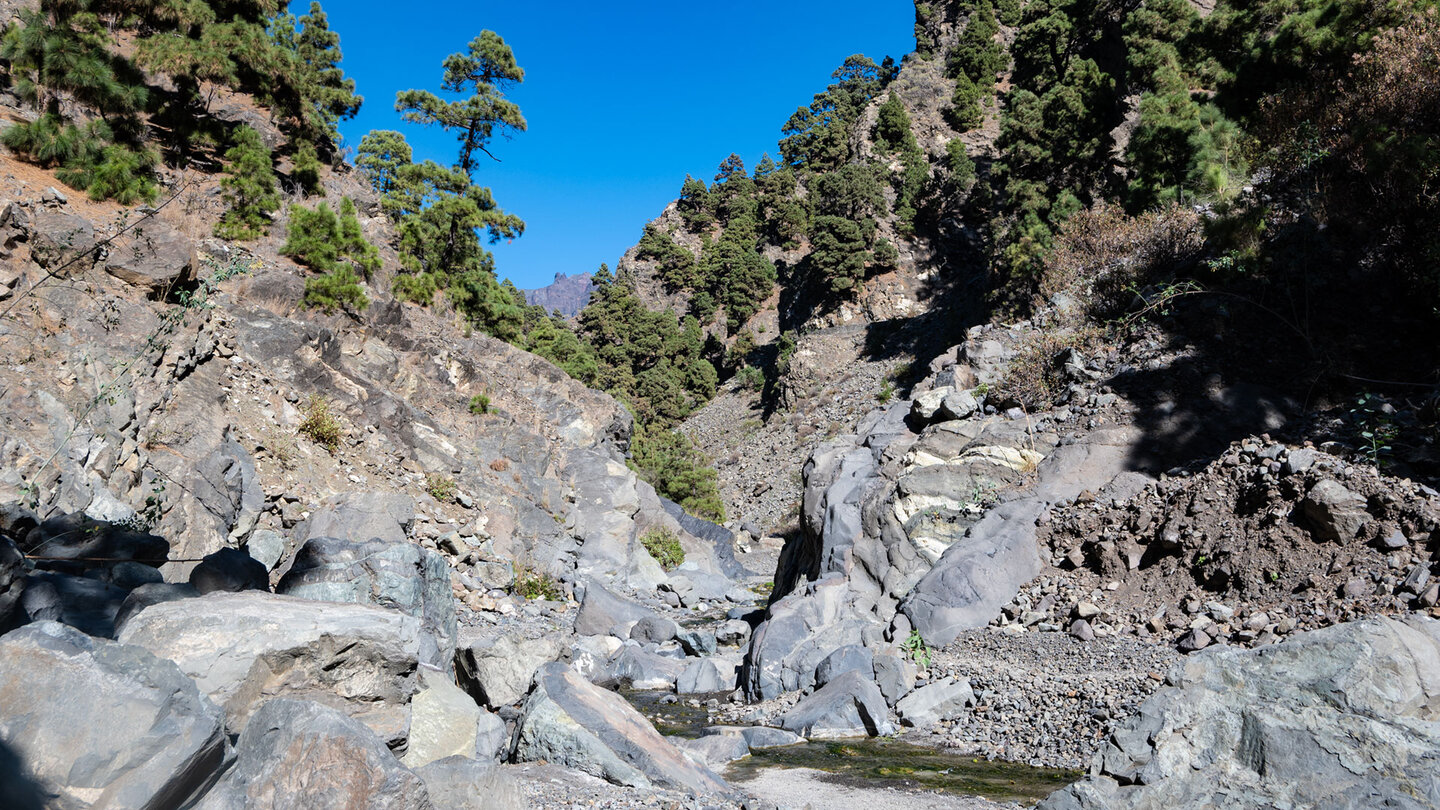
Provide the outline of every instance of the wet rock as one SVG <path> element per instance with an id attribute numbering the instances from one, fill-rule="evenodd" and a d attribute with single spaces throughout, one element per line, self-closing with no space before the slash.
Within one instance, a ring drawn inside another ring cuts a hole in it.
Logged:
<path id="1" fill-rule="evenodd" d="M 1223 650 L 1187 658 L 1172 676 L 1174 685 L 1148 698 L 1137 714 L 1121 722 L 1093 764 L 1090 777 L 1049 797 L 1039 805 L 1045 810 L 1212 807 L 1422 808 L 1440 806 L 1440 783 L 1434 778 L 1440 754 L 1440 622 L 1416 617 L 1402 622 L 1380 618 L 1328 627 L 1253 651 Z"/>
<path id="2" fill-rule="evenodd" d="M 520 762 L 547 761 L 573 768 L 618 784 L 640 787 L 661 786 L 704 795 L 729 793 L 731 788 L 708 768 L 695 764 L 657 733 L 643 716 L 618 695 L 593 685 L 560 663 L 551 663 L 539 670 L 519 722 L 514 760 Z"/>
<path id="3" fill-rule="evenodd" d="M 276 587 L 278 593 L 320 601 L 378 605 L 397 610 L 421 620 L 423 630 L 421 660 L 433 666 L 448 669 L 453 658 L 458 633 L 454 597 L 451 589 L 449 564 L 437 553 L 407 542 L 396 542 L 380 539 L 357 542 L 331 537 L 312 537 L 300 548 L 290 569 Z"/>
<path id="4" fill-rule="evenodd" d="M 456 659 L 462 682 L 480 702 L 492 708 L 516 705 L 526 694 L 537 670 L 545 664 L 558 659 L 563 651 L 560 641 L 551 637 L 531 639 L 516 636 L 505 635 L 492 639 L 462 640 Z"/>
<path id="5" fill-rule="evenodd" d="M 975 703 L 975 697 L 968 680 L 962 679 L 956 680 L 949 677 L 916 689 L 896 704 L 896 711 L 903 725 L 919 728 L 926 728 L 941 720 L 951 719 L 959 714 L 966 706 Z"/>
<path id="6" fill-rule="evenodd" d="M 45 621 L 19 629 L 0 638 L 0 737 L 44 788 L 58 796 L 60 807 L 87 807 L 99 800 L 109 807 L 181 808 L 212 784 L 232 757 L 222 713 L 178 667 L 138 647 L 92 638 L 60 623 Z M 8 794 L 13 785 L 0 785 L 0 797 Z"/>
<path id="7" fill-rule="evenodd" d="M 874 681 L 853 670 L 842 674 L 814 693 L 806 697 L 779 718 L 782 728 L 810 738 L 827 738 L 861 736 L 890 736 L 896 732 L 888 717 L 885 701 Z"/>
<path id="8" fill-rule="evenodd" d="M 241 730 L 260 704 L 274 697 L 295 697 L 331 705 L 364 722 L 392 746 L 403 749 L 410 723 L 409 700 L 415 691 L 421 631 L 418 619 L 398 612 L 360 604 L 317 604 L 312 601 L 254 591 L 222 593 L 152 605 L 128 618 L 118 638 L 174 662 L 197 682 L 200 689 L 225 710 L 230 730 Z"/>
<path id="9" fill-rule="evenodd" d="M 433 806 L 421 778 L 400 763 L 370 728 L 341 712 L 314 702 L 280 698 L 260 706 L 238 739 L 236 765 L 199 805 L 196 810 L 246 810 L 263 806 L 275 810 L 431 810 Z"/>
<path id="10" fill-rule="evenodd" d="M 238 549 L 226 548 L 207 555 L 191 572 L 188 583 L 201 594 L 219 591 L 234 592 L 245 590 L 269 590 L 268 572 L 264 564 Z"/>

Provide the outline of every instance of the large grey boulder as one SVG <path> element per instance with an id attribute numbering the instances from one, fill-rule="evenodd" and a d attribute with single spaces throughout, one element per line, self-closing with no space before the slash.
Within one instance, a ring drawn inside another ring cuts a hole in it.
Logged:
<path id="1" fill-rule="evenodd" d="M 160 659 L 139 647 L 91 638 L 57 622 L 37 622 L 0 637 L 0 743 L 12 749 L 26 770 L 64 807 L 152 808 L 159 810 L 183 807 L 211 786 L 232 756 L 222 713 L 175 664 Z"/>
<path id="2" fill-rule="evenodd" d="M 615 658 L 609 662 L 605 671 L 605 681 L 617 682 L 638 690 L 674 689 L 686 666 L 685 662 L 647 649 L 634 642 L 628 642 Z"/>
<path id="3" fill-rule="evenodd" d="M 384 743 L 368 727 L 343 713 L 317 703 L 280 698 L 260 706 L 238 739 L 236 765 L 198 806 L 197 810 L 356 810 L 431 810 L 433 806 L 421 778 L 398 762 Z"/>
<path id="4" fill-rule="evenodd" d="M 576 633 L 583 635 L 597 635 L 610 634 L 623 639 L 629 637 L 630 631 L 641 619 L 656 615 L 650 609 L 618 596 L 595 581 L 585 583 L 583 596 L 574 626 Z"/>
<path id="5" fill-rule="evenodd" d="M 836 650 L 861 643 L 865 621 L 849 614 L 850 583 L 837 573 L 832 573 L 813 583 L 809 583 L 770 606 L 768 619 L 754 631 L 742 674 L 742 685 L 751 701 L 772 699 L 785 692 L 806 689 L 815 685 L 818 666 Z"/>
<path id="6" fill-rule="evenodd" d="M 974 703 L 974 694 L 968 680 L 962 679 L 956 680 L 948 677 L 939 681 L 914 690 L 896 704 L 896 712 L 904 726 L 925 728 L 939 721 L 955 717 L 966 705 Z"/>
<path id="7" fill-rule="evenodd" d="M 681 673 L 676 682 L 676 690 L 679 695 L 731 692 L 735 690 L 737 683 L 737 665 L 734 659 L 727 659 L 716 655 L 691 661 Z"/>
<path id="8" fill-rule="evenodd" d="M 23 556 L 7 536 L 0 535 L 0 633 L 10 626 L 12 616 L 16 614 L 26 583 L 27 572 Z"/>
<path id="9" fill-rule="evenodd" d="M 513 759 L 518 762 L 547 761 L 579 770 L 618 784 L 649 788 L 653 786 L 682 790 L 701 795 L 728 794 L 732 790 L 715 772 L 694 763 L 657 733 L 650 723 L 620 696 L 593 685 L 561 663 L 550 663 L 539 671 L 520 720 Z"/>
<path id="10" fill-rule="evenodd" d="M 421 662 L 440 668 L 450 668 L 457 640 L 457 624 L 455 602 L 450 583 L 450 568 L 444 557 L 435 552 L 407 542 L 393 542 L 383 539 L 355 541 L 331 537 L 312 537 L 300 548 L 290 569 L 277 585 L 277 592 L 308 599 L 376 605 L 393 609 L 420 619 L 424 633 L 421 650 Z"/>
<path id="11" fill-rule="evenodd" d="M 859 672 L 850 670 L 836 677 L 825 686 L 802 700 L 778 719 L 782 728 L 809 738 L 830 738 L 868 736 L 890 736 L 897 732 L 888 718 L 885 700 L 874 682 Z"/>
<path id="12" fill-rule="evenodd" d="M 236 548 L 225 548 L 207 555 L 190 573 L 189 584 L 202 594 L 218 591 L 269 590 L 268 571 L 264 564 Z"/>
<path id="13" fill-rule="evenodd" d="M 477 700 L 494 709 L 517 704 L 523 699 L 537 670 L 545 664 L 558 659 L 564 648 L 558 639 L 551 637 L 529 639 L 517 636 L 502 635 L 498 637 L 468 640 L 463 638 L 456 657 L 461 682 Z"/>
<path id="14" fill-rule="evenodd" d="M 1121 723 L 1094 761 L 1088 778 L 1052 795 L 1039 805 L 1047 810 L 1177 808 L 1321 807 L 1328 808 L 1432 808 L 1440 806 L 1440 622 L 1415 616 L 1402 622 L 1380 617 L 1296 635 L 1282 643 L 1253 650 L 1215 649 L 1188 656 L 1170 675 L 1171 686 L 1152 695 L 1135 714 Z"/>
<path id="15" fill-rule="evenodd" d="M 425 765 L 416 771 L 424 782 L 436 810 L 476 810 L 480 808 L 494 808 L 508 810 L 525 810 L 527 804 L 517 782 L 510 777 L 504 767 L 458 756 L 454 756 Z"/>
<path id="16" fill-rule="evenodd" d="M 366 605 L 342 604 L 318 605 L 313 601 L 253 591 L 219 594 L 156 604 L 132 615 L 121 628 L 118 638 L 174 662 L 197 682 L 201 690 L 224 708 L 231 731 L 242 730 L 257 707 L 273 697 L 296 697 L 332 706 L 362 721 L 392 746 L 403 748 L 409 730 L 411 698 L 417 687 L 416 673 L 421 636 L 419 620 L 405 614 Z"/>

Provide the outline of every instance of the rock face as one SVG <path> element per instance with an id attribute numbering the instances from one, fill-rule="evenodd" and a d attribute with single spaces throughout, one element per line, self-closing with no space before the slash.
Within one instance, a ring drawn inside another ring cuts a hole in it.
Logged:
<path id="1" fill-rule="evenodd" d="M 151 297 L 162 298 L 177 286 L 193 279 L 199 263 L 195 251 L 195 241 L 162 219 L 154 218 L 142 227 L 127 233 L 111 244 L 103 264 L 106 272 L 121 280 L 141 288 Z"/>
<path id="2" fill-rule="evenodd" d="M 198 683 L 200 690 L 224 708 L 230 729 L 243 731 L 252 713 L 264 702 L 275 697 L 297 697 L 335 707 L 366 724 L 391 746 L 404 747 L 410 724 L 410 700 L 417 687 L 416 673 L 421 635 L 419 620 L 404 614 L 365 605 L 320 605 L 308 600 L 251 591 L 219 594 L 152 605 L 133 615 L 120 629 L 119 639 L 174 662 Z"/>
<path id="3" fill-rule="evenodd" d="M 382 538 L 357 542 L 333 537 L 312 537 L 301 547 L 290 570 L 276 587 L 278 592 L 307 599 L 377 605 L 397 610 L 421 620 L 423 631 L 421 661 L 436 667 L 448 668 L 454 655 L 457 633 L 455 606 L 450 584 L 449 566 L 440 554 L 402 540 L 398 542 Z"/>
<path id="4" fill-rule="evenodd" d="M 520 720 L 513 759 L 518 762 L 545 760 L 598 776 L 614 783 L 642 787 L 660 786 L 705 795 L 730 793 L 730 787 L 709 769 L 692 763 L 685 755 L 659 735 L 643 716 L 616 694 L 593 685 L 561 663 L 550 663 L 539 671 Z"/>
<path id="5" fill-rule="evenodd" d="M 247 810 L 262 807 L 278 810 L 432 810 L 433 806 L 421 779 L 397 761 L 382 741 L 366 726 L 343 713 L 312 702 L 277 698 L 260 707 L 238 739 L 236 765 L 198 806 L 198 810 Z"/>
<path id="6" fill-rule="evenodd" d="M 56 622 L 37 622 L 0 637 L 0 743 L 10 747 L 45 792 L 58 795 L 63 807 L 181 808 L 208 789 L 232 757 L 222 713 L 175 664 L 159 659 L 139 647 L 95 639 Z"/>
<path id="7" fill-rule="evenodd" d="M 1104 750 L 1097 755 L 1088 778 L 1049 797 L 1039 806 L 1048 810 L 1220 807 L 1426 808 L 1440 806 L 1440 632 L 1440 622 L 1416 617 L 1402 622 L 1381 618 L 1334 626 L 1296 636 L 1280 644 L 1251 651 L 1219 650 L 1189 656 L 1170 677 L 1173 686 L 1155 694 L 1115 730 Z"/>
<path id="8" fill-rule="evenodd" d="M 422 669 L 420 678 L 421 688 L 411 700 L 412 715 L 406 755 L 402 760 L 407 767 L 416 768 L 453 755 L 476 757 L 480 750 L 479 735 L 482 723 L 491 716 L 478 706 L 472 698 L 442 674 Z M 494 746 L 488 746 L 487 739 L 488 755 L 493 755 Z"/>
<path id="9" fill-rule="evenodd" d="M 588 304 L 593 287 L 589 273 L 583 273 L 571 276 L 563 273 L 556 273 L 551 284 L 541 288 L 523 291 L 528 305 L 540 305 L 548 312 L 557 310 L 566 318 L 573 318 Z"/>

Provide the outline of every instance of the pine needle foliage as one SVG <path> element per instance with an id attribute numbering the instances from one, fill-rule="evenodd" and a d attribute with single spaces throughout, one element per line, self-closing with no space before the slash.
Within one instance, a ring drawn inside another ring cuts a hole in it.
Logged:
<path id="1" fill-rule="evenodd" d="M 273 166 L 273 157 L 256 130 L 242 123 L 232 134 L 232 147 L 225 152 L 226 173 L 221 182 L 224 197 L 229 207 L 216 225 L 215 232 L 218 237 L 235 240 L 251 240 L 262 236 L 270 221 L 269 214 L 280 206 Z"/>

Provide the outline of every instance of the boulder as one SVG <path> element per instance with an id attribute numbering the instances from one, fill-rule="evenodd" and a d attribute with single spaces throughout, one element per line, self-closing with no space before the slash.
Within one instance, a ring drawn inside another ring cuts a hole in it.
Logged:
<path id="1" fill-rule="evenodd" d="M 738 733 L 728 732 L 727 733 L 709 734 L 698 739 L 672 738 L 675 744 L 683 749 L 690 755 L 711 766 L 720 766 L 749 755 L 750 749 L 743 736 Z"/>
<path id="2" fill-rule="evenodd" d="M 435 810 L 475 810 L 479 808 L 492 808 L 508 810 L 526 810 L 527 804 L 517 782 L 510 777 L 504 767 L 457 756 L 431 763 L 418 769 L 417 773 L 424 782 Z"/>
<path id="3" fill-rule="evenodd" d="M 431 810 L 433 806 L 421 778 L 401 764 L 369 728 L 346 714 L 314 702 L 279 698 L 260 706 L 238 739 L 236 765 L 198 806 L 196 810 L 248 810 L 262 807 L 268 810 Z"/>
<path id="4" fill-rule="evenodd" d="M 409 496 L 393 493 L 360 493 L 352 492 L 330 497 L 311 515 L 301 536 L 306 540 L 323 537 L 359 542 L 377 539 L 392 543 L 403 543 L 407 541 L 415 520 L 415 503 Z"/>
<path id="5" fill-rule="evenodd" d="M 680 628 L 674 621 L 655 615 L 650 615 L 640 619 L 631 630 L 629 638 L 641 643 L 662 643 L 675 639 Z"/>
<path id="6" fill-rule="evenodd" d="M 694 763 L 661 736 L 641 714 L 618 695 L 591 684 L 561 663 L 549 663 L 537 673 L 533 690 L 527 699 L 519 724 L 513 760 L 520 762 L 547 760 L 620 784 L 646 788 L 655 786 L 687 791 L 699 795 L 730 794 L 731 788 L 709 768 Z"/>
<path id="7" fill-rule="evenodd" d="M 295 697 L 330 705 L 362 721 L 395 748 L 403 748 L 409 731 L 411 697 L 415 691 L 421 631 L 418 620 L 405 614 L 367 605 L 341 604 L 320 606 L 309 600 L 253 591 L 222 593 L 152 605 L 128 618 L 118 637 L 178 664 L 226 713 L 230 730 L 243 730 L 252 712 L 273 697 Z"/>
<path id="8" fill-rule="evenodd" d="M 60 623 L 45 621 L 25 626 L 0 638 L 0 743 L 9 747 L 45 793 L 59 796 L 56 806 L 172 809 L 186 806 L 214 783 L 232 756 L 222 713 L 177 666 L 138 647 L 93 638 Z M 12 786 L 0 784 L 0 798 Z"/>
<path id="9" fill-rule="evenodd" d="M 97 257 L 95 229 L 90 221 L 82 217 L 56 210 L 42 209 L 24 214 L 24 228 L 29 231 L 29 241 L 32 259 L 41 267 L 64 278 L 75 276 L 92 266 Z"/>
<path id="10" fill-rule="evenodd" d="M 119 635 L 130 618 L 146 608 L 156 604 L 192 598 L 201 595 L 190 584 L 174 584 L 161 582 L 141 585 L 130 592 L 125 598 L 114 618 L 115 635 Z"/>
<path id="11" fill-rule="evenodd" d="M 686 666 L 676 681 L 676 692 L 680 695 L 731 692 L 735 690 L 737 683 L 737 667 L 734 661 L 718 657 L 708 657 L 695 660 Z"/>
<path id="12" fill-rule="evenodd" d="M 312 537 L 300 548 L 290 569 L 277 585 L 277 592 L 307 599 L 377 605 L 397 610 L 421 620 L 423 630 L 421 662 L 440 668 L 450 668 L 458 633 L 454 595 L 451 590 L 449 565 L 440 554 L 413 544 L 379 539 L 356 542 L 332 537 Z"/>
<path id="13" fill-rule="evenodd" d="M 463 641 L 456 657 L 461 682 L 479 702 L 492 708 L 499 708 L 519 703 L 527 692 L 537 670 L 545 664 L 558 659 L 562 652 L 562 645 L 557 639 L 549 637 L 530 639 L 513 636 L 499 636 L 498 638 L 469 641 Z"/>
<path id="14" fill-rule="evenodd" d="M 967 679 L 956 680 L 948 677 L 914 690 L 896 704 L 896 712 L 904 726 L 925 728 L 941 720 L 952 719 L 968 704 L 974 703 L 975 696 Z"/>
<path id="15" fill-rule="evenodd" d="M 719 645 L 735 647 L 743 647 L 748 644 L 752 630 L 751 626 L 745 621 L 736 619 L 729 619 L 716 626 L 715 633 L 716 640 Z"/>
<path id="16" fill-rule="evenodd" d="M 12 617 L 19 611 L 21 597 L 26 586 L 27 572 L 23 556 L 7 536 L 0 535 L 0 633 L 10 627 Z"/>
<path id="17" fill-rule="evenodd" d="M 199 264 L 195 252 L 198 241 L 177 230 L 174 226 L 158 218 L 152 218 L 139 227 L 121 236 L 111 245 L 103 263 L 105 271 L 116 278 L 141 288 L 152 298 L 163 299 L 168 292 L 193 279 Z"/>
<path id="18" fill-rule="evenodd" d="M 680 660 L 649 651 L 630 641 L 609 664 L 606 671 L 606 680 L 627 684 L 630 688 L 642 690 L 663 689 L 674 689 L 686 665 Z"/>
<path id="19" fill-rule="evenodd" d="M 970 390 L 954 390 L 945 396 L 940 405 L 941 414 L 951 420 L 965 419 L 980 411 L 980 403 Z"/>
<path id="20" fill-rule="evenodd" d="M 1334 480 L 1325 479 L 1316 483 L 1307 493 L 1301 504 L 1301 511 L 1312 531 L 1321 539 L 1342 543 L 1349 543 L 1374 520 L 1366 510 L 1367 503 L 1364 497 L 1349 490 Z"/>
<path id="21" fill-rule="evenodd" d="M 51 572 L 35 572 L 27 577 L 20 599 L 20 606 L 30 621 L 52 620 L 62 622 L 92 636 L 104 638 L 114 637 L 117 616 L 128 595 L 126 590 L 96 579 Z"/>
<path id="22" fill-rule="evenodd" d="M 479 733 L 481 721 L 493 717 L 479 707 L 469 695 L 441 674 L 422 668 L 419 680 L 420 689 L 411 699 L 411 721 L 407 750 L 401 761 L 412 769 L 455 755 L 477 757 L 479 749 Z"/>
<path id="23" fill-rule="evenodd" d="M 881 653 L 874 656 L 873 678 L 889 706 L 893 706 L 913 688 L 917 675 L 915 664 L 907 658 L 893 653 Z"/>
<path id="24" fill-rule="evenodd" d="M 782 728 L 813 739 L 864 736 L 890 736 L 897 732 L 887 717 L 887 707 L 883 697 L 875 683 L 860 672 L 852 670 L 841 674 L 819 690 L 803 699 L 779 718 Z"/>
<path id="25" fill-rule="evenodd" d="M 22 551 L 49 559 L 36 562 L 39 568 L 76 573 L 93 568 L 106 567 L 119 560 L 132 560 L 156 566 L 166 561 L 171 546 L 164 538 L 144 532 L 131 531 L 122 526 L 94 520 L 79 512 L 48 518 L 28 533 L 20 547 Z M 107 560 L 103 564 L 87 560 Z"/>
<path id="26" fill-rule="evenodd" d="M 266 529 L 260 529 L 253 532 L 246 541 L 246 552 L 254 559 L 261 563 L 267 572 L 275 569 L 284 557 L 287 550 L 286 540 L 279 533 Z"/>
<path id="27" fill-rule="evenodd" d="M 616 595 L 597 582 L 591 581 L 586 583 L 574 627 L 576 632 L 582 635 L 596 635 L 611 634 L 623 639 L 629 637 L 630 629 L 643 618 L 655 615 L 651 610 Z"/>
<path id="28" fill-rule="evenodd" d="M 189 583 L 200 594 L 218 591 L 235 592 L 245 590 L 269 590 L 268 571 L 264 564 L 246 553 L 234 548 L 225 548 L 206 556 L 190 573 Z"/>
<path id="29" fill-rule="evenodd" d="M 1327 627 L 1254 650 L 1219 648 L 1189 656 L 1172 671 L 1170 685 L 1149 697 L 1135 714 L 1121 722 L 1094 761 L 1087 778 L 1050 796 L 1039 806 L 1048 810 L 1217 807 L 1434 808 L 1440 801 L 1440 622 L 1414 616 L 1403 622 L 1381 617 Z"/>
<path id="30" fill-rule="evenodd" d="M 857 671 L 868 677 L 874 672 L 874 657 L 870 650 L 862 645 L 852 644 L 835 650 L 820 662 L 816 669 L 815 682 L 817 686 L 823 686 L 846 671 Z"/>

